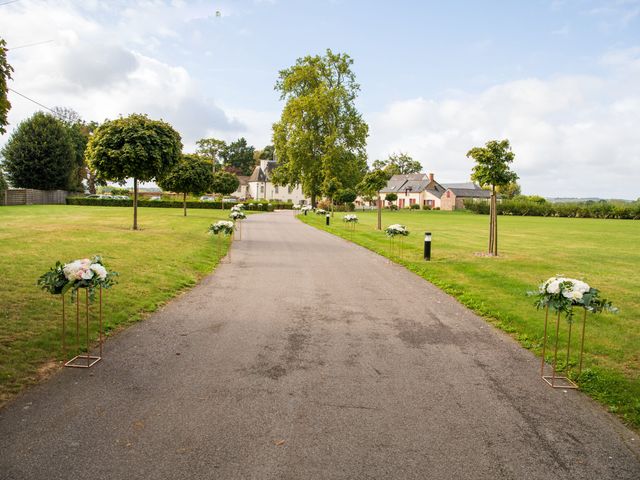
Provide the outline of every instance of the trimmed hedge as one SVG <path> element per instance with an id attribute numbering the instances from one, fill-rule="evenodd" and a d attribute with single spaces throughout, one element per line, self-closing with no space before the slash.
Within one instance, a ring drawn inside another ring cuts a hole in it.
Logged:
<path id="1" fill-rule="evenodd" d="M 559 203 L 541 202 L 519 199 L 501 201 L 497 205 L 498 214 L 503 215 L 560 217 L 579 218 L 618 219 L 629 219 L 636 220 L 640 219 L 640 202 L 634 202 L 627 205 L 619 205 L 608 202 L 586 203 Z M 489 203 L 470 200 L 465 200 L 464 205 L 467 210 L 480 214 L 489 214 Z"/>
<path id="2" fill-rule="evenodd" d="M 66 201 L 67 205 L 101 206 L 122 207 L 133 207 L 133 199 L 126 200 L 104 199 L 80 197 L 67 197 Z M 183 208 L 183 201 L 158 200 L 157 201 L 138 199 L 138 207 L 165 208 Z M 246 210 L 255 211 L 267 211 L 271 212 L 275 209 L 291 209 L 293 204 L 281 203 L 274 204 L 264 203 L 252 203 L 244 203 Z M 207 202 L 187 201 L 187 208 L 192 209 L 221 209 L 223 204 L 220 202 Z M 229 211 L 234 204 L 230 203 L 225 203 L 223 207 Z"/>

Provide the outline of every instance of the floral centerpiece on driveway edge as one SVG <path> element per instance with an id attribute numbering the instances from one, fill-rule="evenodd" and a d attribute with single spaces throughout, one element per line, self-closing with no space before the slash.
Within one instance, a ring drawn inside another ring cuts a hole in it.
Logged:
<path id="1" fill-rule="evenodd" d="M 231 221 L 221 220 L 209 226 L 208 232 L 213 235 L 223 234 L 228 235 L 232 234 L 234 230 L 234 223 Z"/>
<path id="2" fill-rule="evenodd" d="M 316 214 L 319 215 L 324 215 L 328 212 L 326 210 L 319 208 L 318 207 L 315 211 Z"/>
<path id="3" fill-rule="evenodd" d="M 56 261 L 56 265 L 38 279 L 38 285 L 44 290 L 52 294 L 58 294 L 63 295 L 69 291 L 72 293 L 72 300 L 75 296 L 78 289 L 83 288 L 87 289 L 91 302 L 95 297 L 95 289 L 102 288 L 108 289 L 116 283 L 115 277 L 119 274 L 116 272 L 108 271 L 100 256 L 95 256 L 91 259 L 79 259 L 63 265 L 60 261 Z"/>
<path id="4" fill-rule="evenodd" d="M 353 214 L 348 214 L 343 217 L 343 222 L 349 223 L 353 223 L 354 224 L 358 222 L 358 218 L 357 215 Z"/>
<path id="5" fill-rule="evenodd" d="M 557 313 L 563 313 L 570 323 L 572 320 L 574 306 L 583 307 L 587 312 L 597 313 L 608 311 L 616 314 L 618 310 L 611 302 L 599 296 L 599 290 L 580 280 L 565 277 L 561 275 L 557 275 L 540 284 L 538 292 L 529 292 L 529 295 L 537 297 L 534 303 L 537 309 L 544 309 L 548 307 Z"/>
<path id="6" fill-rule="evenodd" d="M 407 236 L 409 235 L 409 231 L 407 230 L 406 226 L 398 224 L 394 224 L 389 226 L 385 229 L 386 236 L 393 238 L 396 236 Z"/>
<path id="7" fill-rule="evenodd" d="M 539 285 L 538 292 L 528 292 L 529 295 L 537 297 L 534 303 L 537 309 L 546 309 L 540 373 L 543 380 L 553 388 L 566 388 L 575 389 L 579 386 L 569 378 L 571 351 L 571 335 L 573 320 L 573 307 L 580 307 L 584 309 L 579 358 L 578 377 L 582 371 L 587 312 L 598 313 L 605 311 L 617 313 L 618 309 L 614 307 L 611 302 L 599 296 L 599 291 L 583 281 L 565 277 L 561 275 L 556 275 Z M 553 310 L 557 315 L 555 333 L 555 344 L 552 367 L 552 375 L 545 375 L 545 355 L 547 344 L 547 335 L 549 310 Z M 567 336 L 567 347 L 564 367 L 559 370 L 566 370 L 566 376 L 558 376 L 558 349 L 560 325 L 560 318 L 563 313 L 568 321 Z"/>
<path id="8" fill-rule="evenodd" d="M 236 211 L 232 211 L 229 216 L 232 220 L 236 221 L 238 220 L 242 220 L 247 218 L 245 213 L 241 210 L 234 210 Z"/>

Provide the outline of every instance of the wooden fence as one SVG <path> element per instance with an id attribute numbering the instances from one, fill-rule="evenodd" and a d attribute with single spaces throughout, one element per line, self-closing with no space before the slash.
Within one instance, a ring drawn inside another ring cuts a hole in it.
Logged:
<path id="1" fill-rule="evenodd" d="M 10 189 L 0 192 L 0 205 L 22 205 L 45 204 L 65 204 L 67 196 L 73 194 L 71 192 L 60 190 L 47 190 L 25 189 Z"/>

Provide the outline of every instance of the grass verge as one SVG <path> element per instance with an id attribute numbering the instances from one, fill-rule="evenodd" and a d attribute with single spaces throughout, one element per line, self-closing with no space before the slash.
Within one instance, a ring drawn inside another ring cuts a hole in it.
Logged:
<path id="1" fill-rule="evenodd" d="M 79 206 L 38 206 L 0 207 L 0 269 L 3 279 L 3 287 L 0 291 L 0 406 L 22 389 L 55 371 L 62 357 L 60 331 L 60 297 L 47 294 L 36 286 L 36 279 L 59 260 L 64 262 L 100 254 L 110 269 L 119 272 L 119 284 L 106 292 L 104 311 L 106 333 L 137 321 L 186 288 L 193 286 L 199 279 L 211 272 L 218 262 L 216 240 L 208 235 L 207 228 L 214 221 L 228 218 L 229 210 L 191 210 L 185 218 L 179 209 L 144 209 L 139 211 L 141 230 L 131 231 L 131 208 L 110 208 Z M 96 322 L 92 322 L 91 337 L 96 338 Z"/>
<path id="2" fill-rule="evenodd" d="M 583 375 L 577 379 L 581 389 L 605 405 L 629 424 L 640 430 L 640 274 L 640 250 L 638 244 L 640 225 L 638 221 L 533 217 L 499 217 L 499 257 L 493 258 L 481 255 L 487 250 L 488 217 L 463 212 L 420 211 L 406 212 L 384 211 L 383 227 L 396 223 L 405 224 L 411 233 L 404 241 L 401 256 L 397 244 L 393 251 L 384 232 L 376 230 L 376 212 L 357 212 L 359 223 L 353 232 L 342 221 L 343 213 L 336 213 L 329 227 L 325 226 L 325 217 L 312 214 L 298 216 L 303 222 L 354 242 L 391 259 L 431 282 L 492 323 L 518 340 L 522 346 L 541 355 L 544 326 L 544 313 L 533 308 L 533 299 L 526 296 L 526 291 L 535 290 L 542 280 L 559 273 L 584 280 L 601 290 L 602 294 L 620 308 L 620 314 L 589 315 L 587 321 Z M 423 260 L 424 234 L 427 230 L 433 234 L 431 262 Z M 574 331 L 570 364 L 576 365 L 579 348 L 579 337 Z M 563 319 L 559 344 L 566 345 L 566 323 Z"/>

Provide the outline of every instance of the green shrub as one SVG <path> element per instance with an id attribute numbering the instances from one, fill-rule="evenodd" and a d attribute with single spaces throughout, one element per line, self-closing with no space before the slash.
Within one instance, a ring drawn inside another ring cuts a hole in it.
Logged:
<path id="1" fill-rule="evenodd" d="M 418 210 L 420 209 L 420 205 L 418 204 L 413 204 L 408 207 L 412 210 Z"/>
<path id="2" fill-rule="evenodd" d="M 640 219 L 640 202 L 618 205 L 610 202 L 582 203 L 560 203 L 540 202 L 539 197 L 517 197 L 511 200 L 504 200 L 498 203 L 498 214 L 504 215 L 527 216 L 543 216 L 577 218 L 620 219 Z M 489 204 L 485 202 L 479 202 L 471 200 L 464 200 L 465 209 L 480 214 L 489 214 Z"/>
<path id="3" fill-rule="evenodd" d="M 129 207 L 133 207 L 133 200 L 121 200 L 103 199 L 79 197 L 68 197 L 65 202 L 69 205 L 77 205 L 96 206 Z M 182 208 L 183 202 L 176 200 L 163 200 L 155 201 L 142 199 L 138 201 L 138 206 L 142 207 L 159 208 Z M 276 208 L 291 208 L 291 206 L 287 207 L 287 204 L 249 203 L 245 204 L 246 210 L 255 211 L 272 211 Z M 210 202 L 188 201 L 187 207 L 193 209 L 221 209 L 223 204 L 220 202 Z M 224 203 L 224 209 L 230 209 L 232 204 Z"/>

